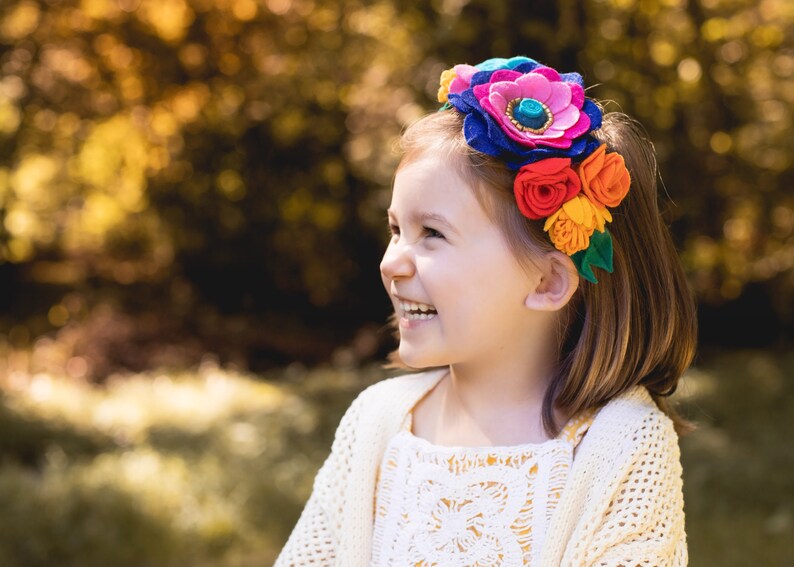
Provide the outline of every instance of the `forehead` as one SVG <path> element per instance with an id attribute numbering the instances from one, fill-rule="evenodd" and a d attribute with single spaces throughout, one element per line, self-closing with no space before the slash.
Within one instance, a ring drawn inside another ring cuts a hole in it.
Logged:
<path id="1" fill-rule="evenodd" d="M 407 163 L 399 168 L 395 177 L 389 213 L 398 217 L 405 216 L 415 218 L 430 218 L 434 215 L 443 216 L 452 224 L 487 220 L 485 214 L 475 196 L 472 187 L 461 177 L 455 164 L 445 160 L 429 156 Z"/>

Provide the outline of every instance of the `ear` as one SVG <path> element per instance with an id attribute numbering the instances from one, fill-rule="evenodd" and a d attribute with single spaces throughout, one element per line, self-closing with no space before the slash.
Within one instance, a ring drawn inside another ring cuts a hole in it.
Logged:
<path id="1" fill-rule="evenodd" d="M 566 305 L 577 289 L 579 284 L 579 276 L 575 265 L 569 256 L 559 251 L 554 251 L 546 254 L 541 261 L 541 269 L 540 280 L 535 289 L 529 293 L 525 301 L 527 307 L 535 310 L 548 311 L 558 311 Z"/>

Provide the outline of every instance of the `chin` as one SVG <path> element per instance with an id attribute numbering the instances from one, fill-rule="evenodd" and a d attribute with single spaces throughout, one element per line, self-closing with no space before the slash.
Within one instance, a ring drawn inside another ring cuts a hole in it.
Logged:
<path id="1" fill-rule="evenodd" d="M 401 342 L 399 350 L 399 355 L 402 362 L 408 366 L 419 370 L 447 365 L 446 361 L 437 356 L 433 356 L 431 353 L 405 346 L 405 342 Z"/>

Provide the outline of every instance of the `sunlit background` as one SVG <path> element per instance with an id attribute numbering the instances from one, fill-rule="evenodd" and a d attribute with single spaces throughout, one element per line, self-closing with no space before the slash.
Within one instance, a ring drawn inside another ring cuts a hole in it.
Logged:
<path id="1" fill-rule="evenodd" d="M 522 53 L 563 71 L 582 71 L 590 95 L 641 120 L 655 143 L 661 168 L 660 203 L 699 303 L 700 353 L 676 395 L 684 413 L 701 427 L 681 442 L 691 565 L 794 565 L 794 369 L 794 168 L 794 3 L 787 0 L 623 0 L 551 1 L 441 0 L 6 0 L 0 8 L 0 566 L 258 566 L 271 564 L 302 508 L 342 412 L 361 389 L 387 375 L 378 365 L 395 343 L 385 324 L 390 308 L 377 267 L 387 242 L 385 215 L 400 129 L 436 106 L 439 73 L 454 64 Z"/>

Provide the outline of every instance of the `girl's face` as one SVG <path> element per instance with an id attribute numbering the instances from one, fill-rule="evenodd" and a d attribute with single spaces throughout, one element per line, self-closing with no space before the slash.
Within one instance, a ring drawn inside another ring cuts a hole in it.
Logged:
<path id="1" fill-rule="evenodd" d="M 388 211 L 392 237 L 380 266 L 383 283 L 392 300 L 399 319 L 400 340 L 399 353 L 403 362 L 414 368 L 424 368 L 512 355 L 533 333 L 533 314 L 524 304 L 526 296 L 538 283 L 540 276 L 524 272 L 510 251 L 501 231 L 487 216 L 469 187 L 457 173 L 455 167 L 444 160 L 430 156 L 422 156 L 400 168 L 395 177 L 391 204 Z M 412 319 L 403 308 L 404 302 L 427 304 L 438 312 L 429 319 Z"/>

